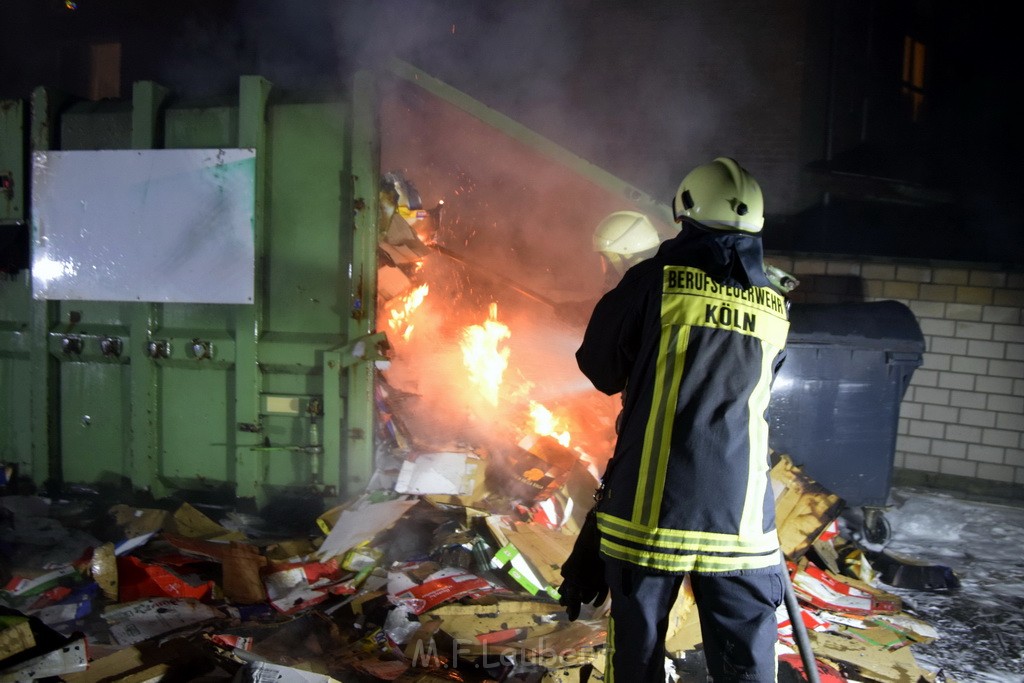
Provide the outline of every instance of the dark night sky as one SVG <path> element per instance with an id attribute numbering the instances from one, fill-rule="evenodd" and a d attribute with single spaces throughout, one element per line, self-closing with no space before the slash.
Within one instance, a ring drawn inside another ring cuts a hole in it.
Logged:
<path id="1" fill-rule="evenodd" d="M 710 2 L 573 0 L 559 2 L 436 0 L 249 0 L 185 0 L 161 3 L 144 0 L 80 0 L 75 10 L 66 9 L 64 0 L 0 0 L 0 24 L 7 28 L 1 50 L 0 97 L 24 97 L 34 85 L 45 84 L 68 65 L 59 63 L 61 46 L 109 38 L 122 41 L 124 80 L 154 79 L 178 93 L 200 96 L 234 91 L 239 73 L 260 73 L 279 86 L 294 88 L 335 82 L 343 86 L 354 69 L 394 53 L 659 198 L 669 198 L 683 172 L 706 159 L 689 157 L 694 140 L 728 139 L 721 114 L 738 106 L 739 93 L 762 90 L 771 84 L 729 82 L 718 92 L 701 92 L 700 107 L 686 87 L 680 61 L 714 48 L 747 63 L 755 63 L 759 55 L 744 53 L 744 43 L 727 33 L 728 22 L 705 27 L 688 8 Z M 931 31 L 942 52 L 933 92 L 942 103 L 932 145 L 919 163 L 936 170 L 941 190 L 954 192 L 959 210 L 968 220 L 969 240 L 986 260 L 1024 264 L 1024 214 L 1019 199 L 1024 172 L 1021 124 L 1024 114 L 1016 96 L 1022 81 L 1008 9 L 990 9 L 984 14 L 952 0 L 931 0 Z M 727 12 L 744 12 L 757 4 L 743 0 L 717 4 Z M 920 227 L 912 238 L 924 245 L 933 237 Z M 800 7 L 800 0 L 790 0 L 779 7 Z M 744 150 L 726 150 L 742 159 Z"/>

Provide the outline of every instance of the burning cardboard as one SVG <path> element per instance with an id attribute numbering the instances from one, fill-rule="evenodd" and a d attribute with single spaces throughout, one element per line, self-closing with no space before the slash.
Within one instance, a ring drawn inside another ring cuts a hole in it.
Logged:
<path id="1" fill-rule="evenodd" d="M 384 303 L 384 308 L 388 312 L 389 322 L 407 317 L 412 311 L 407 310 L 403 298 L 411 292 L 415 287 L 414 283 L 403 270 L 395 266 L 387 265 L 378 269 L 378 293 L 380 298 Z"/>
<path id="2" fill-rule="evenodd" d="M 421 241 L 419 237 L 409 224 L 397 211 L 392 215 L 387 223 L 387 227 L 379 242 L 379 246 L 394 265 L 405 265 L 418 263 L 432 252 L 430 248 Z"/>
<path id="3" fill-rule="evenodd" d="M 496 462 L 494 467 L 489 471 L 489 476 L 500 478 L 511 497 L 518 498 L 529 504 L 550 498 L 565 483 L 578 460 L 578 455 L 561 444 L 552 436 L 531 434 L 523 438 L 515 447 L 508 450 L 505 458 Z M 492 489 L 497 488 L 497 484 L 492 484 Z"/>

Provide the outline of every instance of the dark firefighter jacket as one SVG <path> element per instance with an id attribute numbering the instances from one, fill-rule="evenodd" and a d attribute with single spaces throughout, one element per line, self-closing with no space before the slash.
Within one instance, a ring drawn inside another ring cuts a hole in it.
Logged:
<path id="1" fill-rule="evenodd" d="M 656 255 L 630 269 L 615 288 L 603 296 L 594 309 L 576 357 L 581 370 L 599 390 L 609 395 L 626 391 L 614 456 L 605 472 L 603 496 L 597 506 L 602 555 L 660 572 L 736 573 L 778 566 L 781 559 L 775 526 L 774 499 L 769 480 L 767 411 L 771 385 L 782 361 L 789 327 L 786 301 L 769 283 L 763 272 L 761 239 L 753 236 L 708 231 L 687 225 L 679 235 L 663 244 Z"/>

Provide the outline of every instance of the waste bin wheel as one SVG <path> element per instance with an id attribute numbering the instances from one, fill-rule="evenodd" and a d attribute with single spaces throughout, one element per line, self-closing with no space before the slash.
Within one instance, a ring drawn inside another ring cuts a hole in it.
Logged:
<path id="1" fill-rule="evenodd" d="M 864 513 L 863 534 L 866 541 L 874 545 L 884 546 L 891 540 L 892 532 L 891 526 L 883 511 L 877 508 L 864 508 Z"/>

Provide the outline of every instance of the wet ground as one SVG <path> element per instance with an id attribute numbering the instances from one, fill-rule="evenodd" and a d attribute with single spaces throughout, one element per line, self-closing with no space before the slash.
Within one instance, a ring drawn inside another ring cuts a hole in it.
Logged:
<path id="1" fill-rule="evenodd" d="M 903 598 L 905 609 L 930 623 L 940 632 L 940 638 L 930 644 L 912 646 L 915 657 L 923 668 L 949 673 L 958 683 L 1024 683 L 1024 501 L 1001 503 L 972 501 L 952 494 L 912 488 L 895 488 L 892 492 L 893 507 L 885 514 L 892 527 L 892 538 L 886 549 L 917 560 L 948 566 L 958 575 L 961 585 L 958 591 L 937 592 L 885 587 Z"/>
<path id="2" fill-rule="evenodd" d="M 921 668 L 936 674 L 936 683 L 1024 683 L 1024 501 L 989 502 L 967 499 L 956 494 L 919 488 L 897 487 L 891 491 L 891 506 L 884 515 L 891 527 L 891 536 L 884 550 L 906 562 L 932 568 L 930 572 L 905 572 L 908 584 L 915 577 L 949 577 L 938 568 L 952 569 L 953 579 L 930 581 L 933 586 L 959 582 L 957 590 L 924 590 L 878 583 L 878 587 L 901 597 L 905 611 L 926 621 L 941 634 L 933 643 L 911 645 L 914 657 Z M 703 661 L 696 661 L 679 671 L 679 683 L 704 683 Z M 860 523 L 855 510 L 844 514 L 844 533 L 850 528 L 845 522 Z M 867 544 L 868 549 L 878 551 L 884 547 Z"/>

